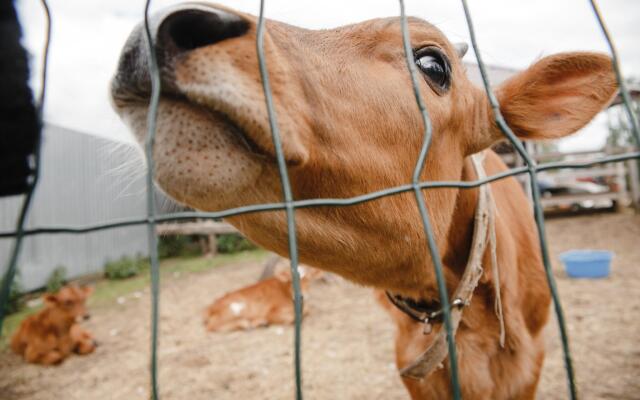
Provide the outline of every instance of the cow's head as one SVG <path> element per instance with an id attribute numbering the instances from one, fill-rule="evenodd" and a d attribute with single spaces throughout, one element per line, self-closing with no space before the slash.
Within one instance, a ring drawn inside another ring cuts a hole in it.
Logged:
<path id="1" fill-rule="evenodd" d="M 48 293 L 42 296 L 46 307 L 54 309 L 59 312 L 56 314 L 66 321 L 78 321 L 84 319 L 88 319 L 90 315 L 86 307 L 86 301 L 93 292 L 93 287 L 86 286 L 82 287 L 72 285 L 68 285 L 53 293 Z"/>
<path id="2" fill-rule="evenodd" d="M 312 31 L 268 20 L 264 42 L 266 58 L 285 157 L 295 199 L 344 198 L 410 182 L 423 137 L 423 124 L 415 101 L 403 51 L 400 20 L 396 17 L 373 20 L 329 30 Z M 256 55 L 256 17 L 218 6 L 197 3 L 180 5 L 154 15 L 151 25 L 162 74 L 162 89 L 154 154 L 157 183 L 174 199 L 200 210 L 218 210 L 243 205 L 281 201 L 281 188 Z M 405 293 L 423 289 L 425 282 L 433 282 L 423 229 L 413 194 L 407 193 L 352 207 L 297 209 L 297 232 L 302 260 L 359 282 Z M 426 180 L 460 180 L 464 158 L 487 147 L 501 138 L 484 93 L 467 79 L 458 49 L 435 26 L 414 17 L 408 23 L 415 60 L 419 70 L 420 89 L 433 123 L 433 141 L 422 176 Z M 515 133 L 523 139 L 554 138 L 570 134 L 586 124 L 613 96 L 617 86 L 608 56 L 590 53 L 567 53 L 543 58 L 496 89 L 503 113 Z M 141 24 L 133 31 L 124 48 L 112 86 L 113 105 L 141 142 L 145 136 L 150 90 L 147 49 Z M 281 254 L 287 254 L 286 226 L 283 212 L 236 216 L 229 220 L 254 241 Z M 451 225 L 457 189 L 439 189 L 424 192 L 439 247 L 446 247 L 446 235 Z"/>

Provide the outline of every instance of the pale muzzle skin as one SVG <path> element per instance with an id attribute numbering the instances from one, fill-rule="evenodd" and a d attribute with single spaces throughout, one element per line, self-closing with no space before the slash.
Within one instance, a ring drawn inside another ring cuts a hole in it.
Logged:
<path id="1" fill-rule="evenodd" d="M 368 21 L 329 30 L 311 31 L 267 20 L 264 46 L 286 162 L 295 199 L 350 197 L 410 182 L 425 130 L 415 102 L 403 51 L 400 21 L 398 17 Z M 151 18 L 151 31 L 158 49 L 162 86 L 154 154 L 156 183 L 175 200 L 200 210 L 212 211 L 252 204 L 283 201 L 256 53 L 256 17 L 215 5 L 187 3 L 162 11 Z M 437 298 L 437 291 L 424 231 L 413 193 L 406 193 L 347 208 L 321 207 L 296 210 L 297 235 L 301 261 L 363 284 L 418 298 Z M 428 107 L 433 125 L 433 141 L 422 176 L 423 180 L 460 180 L 465 157 L 487 147 L 500 138 L 483 91 L 469 82 L 455 48 L 438 29 L 423 20 L 409 18 L 411 45 L 416 50 L 430 46 L 437 48 L 450 65 L 450 85 L 446 91 L 435 91 L 426 78 L 419 77 L 421 94 Z M 561 85 L 567 96 L 548 99 L 553 90 L 541 94 L 537 102 L 557 106 L 560 111 L 551 110 L 531 129 L 520 113 L 532 105 L 522 102 L 513 107 L 513 120 L 521 136 L 551 129 L 558 136 L 573 132 L 589 120 L 613 95 L 615 88 L 607 57 L 588 53 L 571 53 L 564 58 L 576 57 L 582 86 L 601 92 L 583 117 L 563 111 L 584 94 L 571 82 L 545 82 L 542 88 Z M 147 49 L 141 24 L 137 26 L 126 43 L 111 87 L 114 108 L 142 143 L 144 139 L 150 90 Z M 227 219 L 253 241 L 286 257 L 288 251 L 284 212 L 261 212 Z M 443 255 L 450 245 L 447 234 L 459 224 L 469 225 L 469 220 L 452 223 L 458 192 L 456 188 L 424 191 L 438 247 Z M 499 91 L 506 96 L 519 97 L 511 92 L 528 88 L 532 77 L 525 75 Z M 590 68 L 597 69 L 607 84 L 594 85 Z M 455 287 L 458 272 L 446 271 L 448 286 Z M 533 66 L 546 63 L 555 71 L 559 59 L 550 57 Z M 576 126 L 557 128 L 558 123 L 574 118 Z M 547 73 L 543 64 L 539 76 Z"/>

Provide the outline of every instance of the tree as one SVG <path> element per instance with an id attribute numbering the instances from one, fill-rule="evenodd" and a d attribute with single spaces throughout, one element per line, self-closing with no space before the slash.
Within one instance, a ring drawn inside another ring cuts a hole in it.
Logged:
<path id="1" fill-rule="evenodd" d="M 636 144 L 634 138 L 627 112 L 623 104 L 612 107 L 608 111 L 608 127 L 609 133 L 606 144 L 610 148 L 616 148 L 632 146 Z M 631 103 L 631 107 L 637 119 L 640 114 L 640 100 L 632 99 Z M 640 90 L 640 80 L 636 79 L 628 79 L 627 84 L 629 89 L 635 88 Z"/>

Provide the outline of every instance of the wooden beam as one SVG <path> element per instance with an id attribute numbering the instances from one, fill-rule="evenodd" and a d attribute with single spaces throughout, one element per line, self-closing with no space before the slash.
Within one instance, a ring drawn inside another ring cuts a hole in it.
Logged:
<path id="1" fill-rule="evenodd" d="M 556 179 L 579 178 L 592 178 L 612 176 L 618 176 L 621 172 L 616 165 L 620 165 L 622 163 L 617 163 L 605 168 L 574 169 L 568 169 L 558 170 L 556 172 L 547 176 L 552 176 Z M 624 176 L 624 169 L 621 174 Z"/>
<path id="2" fill-rule="evenodd" d="M 176 223 L 171 223 L 157 224 L 156 231 L 158 235 L 214 235 L 238 233 L 237 229 L 227 223 L 211 221 L 200 221 L 196 222 Z"/>
<path id="3" fill-rule="evenodd" d="M 538 162 L 551 161 L 559 159 L 565 159 L 570 156 L 575 157 L 570 161 L 579 161 L 581 160 L 586 161 L 594 159 L 597 156 L 606 156 L 622 154 L 633 151 L 633 147 L 624 147 L 626 148 L 605 149 L 567 152 L 553 152 L 538 154 L 531 154 L 532 158 Z M 514 162 L 514 157 L 520 157 L 515 153 L 508 154 L 499 154 L 505 163 L 509 163 Z"/>
<path id="4" fill-rule="evenodd" d="M 631 159 L 627 161 L 627 168 L 629 172 L 629 176 L 630 190 L 632 199 L 632 203 L 636 209 L 636 210 L 640 211 L 640 174 L 638 170 L 638 160 Z"/>
<path id="5" fill-rule="evenodd" d="M 541 200 L 542 206 L 569 205 L 579 203 L 585 201 L 613 200 L 624 201 L 627 199 L 626 193 L 608 192 L 603 193 L 587 194 L 559 195 L 546 198 L 542 196 Z"/>

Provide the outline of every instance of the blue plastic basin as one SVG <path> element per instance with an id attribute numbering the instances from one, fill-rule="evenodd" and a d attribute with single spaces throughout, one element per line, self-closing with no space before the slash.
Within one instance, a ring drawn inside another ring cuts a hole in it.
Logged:
<path id="1" fill-rule="evenodd" d="M 560 255 L 560 259 L 564 264 L 568 276 L 575 278 L 601 278 L 609 276 L 610 272 L 610 264 L 613 256 L 612 252 L 604 250 L 573 250 L 565 252 Z"/>

